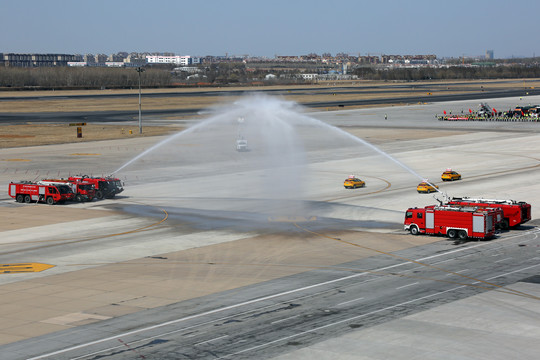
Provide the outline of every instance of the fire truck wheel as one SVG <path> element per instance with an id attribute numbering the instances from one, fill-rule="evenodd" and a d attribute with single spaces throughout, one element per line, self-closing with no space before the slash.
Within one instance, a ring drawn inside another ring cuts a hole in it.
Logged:
<path id="1" fill-rule="evenodd" d="M 22 194 L 18 194 L 16 197 L 16 201 L 20 203 L 22 203 L 24 200 L 24 196 Z"/>
<path id="2" fill-rule="evenodd" d="M 53 205 L 54 203 L 54 199 L 51 197 L 47 197 L 46 202 L 48 205 Z"/>
<path id="3" fill-rule="evenodd" d="M 417 235 L 419 234 L 419 230 L 417 226 L 413 225 L 414 226 L 411 226 L 409 230 L 412 235 Z"/>
<path id="4" fill-rule="evenodd" d="M 450 229 L 447 234 L 449 238 L 454 239 L 457 235 L 457 234 L 456 230 L 452 229 Z"/>
<path id="5" fill-rule="evenodd" d="M 508 219 L 504 218 L 506 219 L 502 219 L 504 220 L 502 221 L 500 226 L 502 230 L 508 230 L 509 228 L 509 223 Z"/>
<path id="6" fill-rule="evenodd" d="M 83 202 L 82 196 L 79 194 L 77 194 L 76 197 L 76 201 L 79 202 Z"/>
<path id="7" fill-rule="evenodd" d="M 97 191 L 96 194 L 96 198 L 100 200 L 103 199 L 103 195 L 102 191 Z"/>
<path id="8" fill-rule="evenodd" d="M 466 232 L 462 230 L 458 232 L 458 238 L 461 240 L 465 240 L 468 236 L 467 237 L 467 232 Z"/>
<path id="9" fill-rule="evenodd" d="M 31 202 L 31 198 L 30 195 L 25 195 L 24 199 L 25 203 L 29 203 Z"/>

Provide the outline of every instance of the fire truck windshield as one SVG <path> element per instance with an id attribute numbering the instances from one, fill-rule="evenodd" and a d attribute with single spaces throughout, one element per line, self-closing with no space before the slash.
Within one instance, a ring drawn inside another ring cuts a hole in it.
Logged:
<path id="1" fill-rule="evenodd" d="M 61 195 L 62 194 L 68 194 L 72 192 L 71 188 L 69 186 L 65 185 L 58 185 L 57 187 Z"/>

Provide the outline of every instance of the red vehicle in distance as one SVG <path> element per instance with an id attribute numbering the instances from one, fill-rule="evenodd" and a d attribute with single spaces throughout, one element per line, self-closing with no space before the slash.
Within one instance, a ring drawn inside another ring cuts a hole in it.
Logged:
<path id="1" fill-rule="evenodd" d="M 122 183 L 119 178 L 107 177 L 92 177 L 85 175 L 79 175 L 67 178 L 70 181 L 82 183 L 90 183 L 94 185 L 95 191 L 95 197 L 100 200 L 106 198 L 113 198 L 124 190 Z"/>
<path id="2" fill-rule="evenodd" d="M 73 199 L 75 195 L 69 186 L 65 185 L 43 185 L 35 183 L 22 181 L 17 183 L 10 182 L 8 190 L 8 194 L 18 202 L 20 203 L 25 202 L 25 203 L 38 202 L 45 202 L 50 205 L 57 204 L 57 203 L 62 204 L 66 201 Z"/>

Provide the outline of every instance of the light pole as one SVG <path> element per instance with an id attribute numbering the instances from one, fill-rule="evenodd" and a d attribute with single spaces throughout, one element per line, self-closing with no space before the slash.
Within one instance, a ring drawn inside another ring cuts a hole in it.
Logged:
<path id="1" fill-rule="evenodd" d="M 142 134 L 142 126 L 141 107 L 141 73 L 145 71 L 145 69 L 141 67 L 137 67 L 136 70 L 138 72 L 138 76 L 139 94 L 139 134 Z"/>

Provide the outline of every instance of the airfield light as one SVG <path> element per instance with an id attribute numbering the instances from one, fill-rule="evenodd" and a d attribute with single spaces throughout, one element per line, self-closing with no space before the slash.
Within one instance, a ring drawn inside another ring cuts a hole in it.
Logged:
<path id="1" fill-rule="evenodd" d="M 141 73 L 145 71 L 146 70 L 142 67 L 137 67 L 136 70 L 138 73 L 139 96 L 139 103 L 138 101 L 139 109 L 139 134 L 142 134 L 142 125 L 141 106 Z"/>

